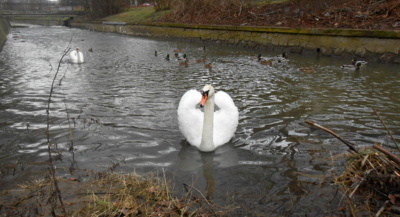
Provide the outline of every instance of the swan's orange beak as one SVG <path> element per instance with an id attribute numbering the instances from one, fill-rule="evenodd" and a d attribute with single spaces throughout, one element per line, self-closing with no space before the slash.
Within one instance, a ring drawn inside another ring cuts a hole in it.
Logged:
<path id="1" fill-rule="evenodd" d="M 200 103 L 200 107 L 204 107 L 205 104 L 208 98 L 208 92 L 203 92 L 202 97 L 202 99 Z"/>

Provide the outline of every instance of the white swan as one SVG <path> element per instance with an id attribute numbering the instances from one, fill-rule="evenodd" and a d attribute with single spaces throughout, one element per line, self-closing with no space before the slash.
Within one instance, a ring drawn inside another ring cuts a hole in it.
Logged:
<path id="1" fill-rule="evenodd" d="M 239 112 L 232 99 L 228 94 L 222 91 L 215 93 L 214 88 L 210 85 L 205 85 L 201 94 L 195 90 L 189 90 L 183 95 L 180 101 L 177 113 L 178 113 L 179 128 L 186 139 L 190 144 L 196 147 L 201 151 L 206 152 L 214 151 L 217 147 L 227 143 L 234 135 L 238 124 Z M 195 106 L 200 103 L 201 108 L 204 106 L 204 113 Z M 214 102 L 217 106 L 218 110 L 214 112 Z"/>
<path id="2" fill-rule="evenodd" d="M 71 51 L 69 55 L 70 55 L 70 59 L 72 63 L 83 63 L 84 61 L 83 53 L 78 49 L 80 48 L 76 48 L 76 50 Z"/>

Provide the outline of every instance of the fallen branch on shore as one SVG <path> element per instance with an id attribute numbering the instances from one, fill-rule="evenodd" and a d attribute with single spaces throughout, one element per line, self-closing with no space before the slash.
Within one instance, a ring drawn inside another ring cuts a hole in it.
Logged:
<path id="1" fill-rule="evenodd" d="M 339 186 L 347 198 L 346 209 L 347 215 L 356 216 L 366 214 L 372 215 L 374 212 L 376 217 L 381 216 L 391 216 L 395 214 L 400 214 L 400 157 L 396 154 L 384 148 L 380 145 L 376 144 L 361 151 L 355 148 L 356 144 L 350 142 L 331 130 L 311 121 L 305 121 L 309 124 L 325 131 L 337 138 L 349 147 L 352 154 L 349 158 L 345 170 L 342 175 L 335 178 L 335 184 Z M 386 130 L 390 130 L 385 125 Z M 379 117 L 382 123 L 384 123 Z"/>

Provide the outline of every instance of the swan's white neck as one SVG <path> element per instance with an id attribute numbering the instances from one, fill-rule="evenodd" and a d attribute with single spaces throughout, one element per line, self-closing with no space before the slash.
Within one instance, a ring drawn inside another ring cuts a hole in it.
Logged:
<path id="1" fill-rule="evenodd" d="M 80 51 L 78 51 L 76 52 L 77 56 L 77 62 L 79 63 L 83 62 L 82 61 L 80 57 Z"/>
<path id="2" fill-rule="evenodd" d="M 210 96 L 204 106 L 204 115 L 203 126 L 201 143 L 199 147 L 200 152 L 201 151 L 206 152 L 214 151 L 215 147 L 214 148 L 213 135 L 213 131 L 214 125 L 213 127 L 214 117 L 214 96 Z"/>

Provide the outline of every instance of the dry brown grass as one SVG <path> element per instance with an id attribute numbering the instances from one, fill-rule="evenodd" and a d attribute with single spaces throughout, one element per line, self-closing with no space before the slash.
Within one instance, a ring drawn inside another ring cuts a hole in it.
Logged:
<path id="1" fill-rule="evenodd" d="M 225 208 L 217 206 L 208 201 L 201 192 L 191 186 L 186 186 L 187 192 L 183 197 L 178 197 L 173 195 L 170 185 L 165 176 L 161 179 L 152 175 L 144 177 L 133 174 L 128 175 L 111 173 L 101 179 L 98 183 L 98 185 L 102 191 L 108 193 L 98 195 L 92 191 L 90 204 L 80 211 L 80 214 L 85 214 L 89 211 L 92 215 L 99 216 L 226 216 L 229 210 Z"/>
<path id="2" fill-rule="evenodd" d="M 173 191 L 165 176 L 161 178 L 154 175 L 142 176 L 135 174 L 118 174 L 113 172 L 93 173 L 92 171 L 89 181 L 81 182 L 78 180 L 74 180 L 62 178 L 57 178 L 63 198 L 65 208 L 68 216 L 227 216 L 229 209 L 217 206 L 206 199 L 201 192 L 191 186 L 185 186 L 187 190 L 186 194 L 180 197 L 174 195 Z M 40 180 L 21 185 L 18 189 L 8 190 L 2 193 L 0 211 L 5 216 L 51 216 L 52 208 L 48 201 L 51 185 L 50 180 Z M 55 208 L 55 212 L 60 212 L 61 206 Z"/>
<path id="3" fill-rule="evenodd" d="M 397 150 L 389 150 L 376 143 L 372 147 L 360 148 L 356 148 L 357 145 L 348 141 L 333 131 L 314 122 L 310 121 L 305 122 L 319 128 L 329 133 L 347 145 L 351 154 L 348 159 L 345 170 L 340 176 L 335 177 L 335 183 L 344 195 L 339 208 L 344 203 L 343 211 L 349 216 L 387 216 L 400 215 L 400 156 L 399 158 L 400 147 L 392 133 L 380 116 L 376 110 L 372 108 L 392 139 L 394 144 L 397 146 Z"/>
<path id="4" fill-rule="evenodd" d="M 359 214 L 364 213 L 375 216 L 392 216 L 396 214 L 400 214 L 400 208 L 399 204 L 400 194 L 400 169 L 398 165 L 382 154 L 372 149 L 366 149 L 365 152 L 352 155 L 349 159 L 345 170 L 343 174 L 336 178 L 336 183 L 345 194 L 346 196 L 342 201 L 346 204 L 347 212 L 350 213 L 355 213 Z"/>

